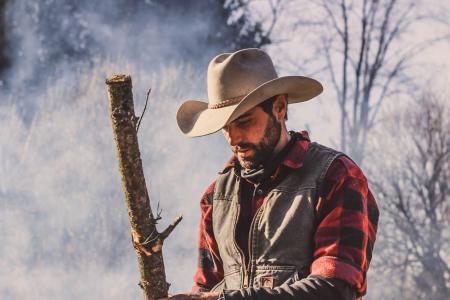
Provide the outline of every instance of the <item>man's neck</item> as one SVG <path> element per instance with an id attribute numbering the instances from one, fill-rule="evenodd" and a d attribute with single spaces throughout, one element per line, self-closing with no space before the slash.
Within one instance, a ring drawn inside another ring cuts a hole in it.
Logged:
<path id="1" fill-rule="evenodd" d="M 275 157 L 286 145 L 290 140 L 291 136 L 290 135 L 284 126 L 283 127 L 281 133 L 280 138 L 276 146 L 275 147 L 273 154 L 273 157 Z"/>

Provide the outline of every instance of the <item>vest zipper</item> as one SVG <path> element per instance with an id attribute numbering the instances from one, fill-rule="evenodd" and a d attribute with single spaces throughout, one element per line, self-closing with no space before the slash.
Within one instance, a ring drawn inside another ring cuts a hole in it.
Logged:
<path id="1" fill-rule="evenodd" d="M 236 242 L 236 229 L 239 218 L 240 212 L 240 203 L 238 203 L 237 207 L 237 211 L 235 220 L 234 224 L 233 233 L 234 235 L 233 242 L 236 248 L 237 248 L 240 255 L 241 261 L 241 267 L 243 275 L 241 279 L 241 287 L 242 285 L 245 289 L 247 287 L 245 284 L 247 276 L 245 262 L 245 256 L 242 249 L 240 248 Z M 239 183 L 239 178 L 238 181 Z"/>
<path id="2" fill-rule="evenodd" d="M 251 223 L 249 232 L 248 243 L 249 260 L 247 268 L 247 272 L 248 274 L 246 280 L 248 286 L 250 286 L 251 277 L 251 268 L 250 268 L 253 257 L 252 259 L 253 254 L 251 246 L 252 246 L 252 242 L 253 228 L 256 220 L 266 204 L 265 200 L 264 203 L 259 207 L 254 216 Z M 258 190 L 259 184 L 255 187 L 253 194 L 253 200 L 255 196 L 256 191 Z M 267 194 L 266 197 L 268 196 Z"/>

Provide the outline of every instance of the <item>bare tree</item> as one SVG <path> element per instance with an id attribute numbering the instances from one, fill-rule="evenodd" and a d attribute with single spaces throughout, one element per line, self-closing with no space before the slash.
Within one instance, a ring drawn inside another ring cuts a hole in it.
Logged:
<path id="1" fill-rule="evenodd" d="M 384 0 L 363 0 L 359 1 L 345 0 L 332 1 L 326 0 L 315 0 L 307 2 L 303 0 L 292 0 L 286 11 L 298 17 L 288 22 L 294 23 L 295 35 L 289 32 L 288 39 L 297 36 L 300 43 L 296 52 L 307 59 L 288 58 L 288 63 L 304 73 L 327 75 L 334 88 L 339 109 L 340 121 L 340 141 L 341 149 L 346 152 L 356 161 L 362 163 L 364 156 L 367 138 L 370 131 L 376 123 L 379 111 L 386 99 L 401 92 L 411 91 L 413 81 L 410 77 L 411 69 L 414 65 L 414 58 L 425 49 L 448 37 L 448 32 L 435 32 L 425 37 L 420 37 L 419 24 L 434 25 L 443 23 L 434 19 L 430 10 L 425 10 L 420 1 Z M 308 48 L 313 48 L 313 53 L 306 53 Z"/>
<path id="2" fill-rule="evenodd" d="M 404 112 L 393 116 L 394 120 L 384 131 L 394 133 L 384 139 L 378 153 L 375 185 L 381 207 L 385 215 L 380 224 L 381 229 L 377 271 L 390 278 L 391 285 L 398 284 L 396 290 L 401 294 L 401 298 L 422 299 L 450 299 L 450 146 L 450 108 L 447 95 L 444 101 L 431 93 L 414 102 L 420 105 L 413 106 Z M 384 151 L 385 148 L 390 148 L 390 151 Z"/>

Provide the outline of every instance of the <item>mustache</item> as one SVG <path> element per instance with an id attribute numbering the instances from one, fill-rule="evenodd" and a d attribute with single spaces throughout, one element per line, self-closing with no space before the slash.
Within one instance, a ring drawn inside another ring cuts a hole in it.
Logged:
<path id="1" fill-rule="evenodd" d="M 251 149 L 256 150 L 257 148 L 258 147 L 254 144 L 248 143 L 241 143 L 234 146 L 233 145 L 232 150 L 235 154 L 236 153 L 240 150 L 245 149 Z"/>

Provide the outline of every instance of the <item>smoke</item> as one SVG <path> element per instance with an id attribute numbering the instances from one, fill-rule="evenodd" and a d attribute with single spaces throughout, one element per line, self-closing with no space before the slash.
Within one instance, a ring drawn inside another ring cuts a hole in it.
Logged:
<path id="1" fill-rule="evenodd" d="M 185 219 L 167 241 L 164 248 L 166 270 L 172 293 L 189 290 L 196 267 L 196 246 L 200 196 L 230 154 L 222 138 L 218 135 L 193 141 L 185 138 L 176 127 L 175 116 L 178 106 L 189 97 L 205 99 L 205 65 L 215 47 L 200 49 L 202 56 L 191 51 L 195 44 L 206 39 L 201 33 L 207 32 L 208 18 L 186 21 L 194 16 L 188 12 L 177 20 L 174 14 L 155 17 L 162 10 L 149 1 L 132 4 L 124 2 L 62 1 L 8 1 L 6 14 L 12 30 L 8 35 L 11 67 L 5 74 L 0 99 L 0 232 L 2 239 L 0 246 L 0 299 L 108 299 L 140 298 L 139 277 L 134 250 L 131 246 L 128 217 L 116 161 L 104 79 L 114 73 L 132 74 L 137 115 L 142 111 L 147 89 L 152 88 L 149 104 L 139 131 L 141 153 L 153 210 L 160 201 L 163 219 L 158 226 L 161 231 L 180 212 Z"/>
<path id="2" fill-rule="evenodd" d="M 40 103 L 29 126 L 21 117 L 13 105 L 2 107 L 0 120 L 1 166 L 0 196 L 2 208 L 0 212 L 2 242 L 0 246 L 1 264 L 0 294 L 2 299 L 14 298 L 45 299 L 63 295 L 63 298 L 117 298 L 136 297 L 140 292 L 136 286 L 138 278 L 134 252 L 130 243 L 129 227 L 117 165 L 108 111 L 104 80 L 106 73 L 118 66 L 106 64 L 92 69 L 87 74 L 84 70 L 73 73 L 54 82 Z M 151 99 L 139 131 L 140 146 L 153 207 L 160 202 L 164 218 L 160 230 L 180 212 L 186 217 L 165 245 L 165 253 L 167 272 L 173 291 L 189 290 L 196 265 L 196 246 L 199 197 L 228 154 L 222 140 L 217 137 L 190 142 L 179 133 L 174 118 L 177 106 L 190 91 L 198 89 L 200 78 L 199 73 L 187 67 L 172 66 L 155 73 L 133 72 L 137 113 L 142 109 L 145 92 L 141 87 L 152 87 Z M 203 157 L 211 158 L 210 163 L 201 163 Z M 75 79 L 76 83 L 68 86 L 67 81 Z"/>
<path id="3" fill-rule="evenodd" d="M 223 18 L 218 18 L 220 5 L 215 1 L 205 1 L 203 12 L 198 1 L 174 1 L 170 4 L 163 1 L 135 1 L 113 0 L 100 2 L 83 0 L 79 1 L 69 0 L 57 1 L 53 0 L 41 1 L 9 0 L 5 4 L 6 42 L 6 55 L 12 67 L 2 73 L 3 90 L 15 95 L 12 99 L 1 99 L 1 101 L 15 102 L 21 112 L 28 116 L 42 98 L 35 93 L 45 93 L 45 89 L 57 78 L 65 77 L 68 71 L 79 68 L 90 69 L 106 61 L 120 62 L 121 69 L 128 64 L 148 71 L 155 71 L 169 63 L 179 64 L 188 62 L 200 67 L 204 70 L 209 59 L 220 50 L 229 49 L 226 41 L 215 35 L 216 29 L 226 27 Z"/>

